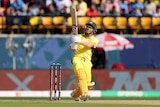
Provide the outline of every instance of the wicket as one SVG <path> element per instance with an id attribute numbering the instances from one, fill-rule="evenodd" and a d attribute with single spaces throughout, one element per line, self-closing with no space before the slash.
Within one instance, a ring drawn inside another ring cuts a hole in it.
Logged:
<path id="1" fill-rule="evenodd" d="M 52 99 L 52 92 L 54 89 L 54 100 L 57 100 L 57 97 L 59 101 L 60 99 L 61 101 L 61 64 L 59 63 L 53 63 L 52 65 L 51 63 L 50 70 L 50 102 Z M 57 96 L 57 91 L 58 92 L 58 98 Z"/>

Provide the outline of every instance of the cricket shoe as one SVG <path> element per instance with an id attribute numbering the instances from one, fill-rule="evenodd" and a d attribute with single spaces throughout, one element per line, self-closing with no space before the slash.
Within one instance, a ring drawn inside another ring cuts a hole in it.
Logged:
<path id="1" fill-rule="evenodd" d="M 91 90 L 95 84 L 95 82 L 92 82 L 88 84 L 88 89 Z"/>
<path id="2" fill-rule="evenodd" d="M 72 97 L 74 96 L 74 91 L 72 91 L 71 96 L 74 100 L 75 101 L 80 101 L 81 100 L 80 97 L 75 97 L 77 98 Z"/>
<path id="3" fill-rule="evenodd" d="M 83 101 L 87 101 L 90 97 L 90 95 L 86 94 L 83 96 L 82 97 Z"/>

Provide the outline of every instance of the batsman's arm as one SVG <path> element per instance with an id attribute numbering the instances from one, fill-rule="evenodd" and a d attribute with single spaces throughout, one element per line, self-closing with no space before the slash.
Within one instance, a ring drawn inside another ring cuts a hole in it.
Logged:
<path id="1" fill-rule="evenodd" d="M 93 38 L 89 41 L 81 41 L 80 44 L 89 48 L 96 48 L 98 43 L 98 40 L 95 38 Z"/>
<path id="2" fill-rule="evenodd" d="M 94 44 L 96 43 L 89 41 L 91 42 L 87 41 L 89 42 L 85 41 L 83 41 L 82 42 L 81 37 L 77 36 L 72 36 L 72 43 L 79 44 L 80 44 L 86 47 L 90 48 L 94 47 Z"/>
<path id="3" fill-rule="evenodd" d="M 89 48 L 90 48 L 94 47 L 94 43 L 90 42 L 81 41 L 79 44 L 80 44 Z"/>

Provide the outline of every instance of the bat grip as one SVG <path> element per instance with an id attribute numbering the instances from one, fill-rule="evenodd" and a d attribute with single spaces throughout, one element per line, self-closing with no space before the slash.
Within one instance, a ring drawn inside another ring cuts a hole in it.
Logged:
<path id="1" fill-rule="evenodd" d="M 77 30 L 75 29 L 79 26 L 76 25 L 72 25 L 72 31 Z"/>
<path id="2" fill-rule="evenodd" d="M 76 33 L 77 31 L 77 29 L 78 25 L 74 25 L 76 24 L 72 25 L 72 33 Z"/>

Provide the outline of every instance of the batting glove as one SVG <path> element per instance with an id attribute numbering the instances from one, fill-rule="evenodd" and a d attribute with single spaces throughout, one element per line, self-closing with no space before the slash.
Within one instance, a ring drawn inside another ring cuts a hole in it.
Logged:
<path id="1" fill-rule="evenodd" d="M 72 36 L 72 42 L 77 43 L 81 43 L 81 38 L 77 36 Z"/>
<path id="2" fill-rule="evenodd" d="M 71 49 L 76 50 L 77 48 L 77 44 L 73 42 L 73 43 L 70 44 Z"/>

